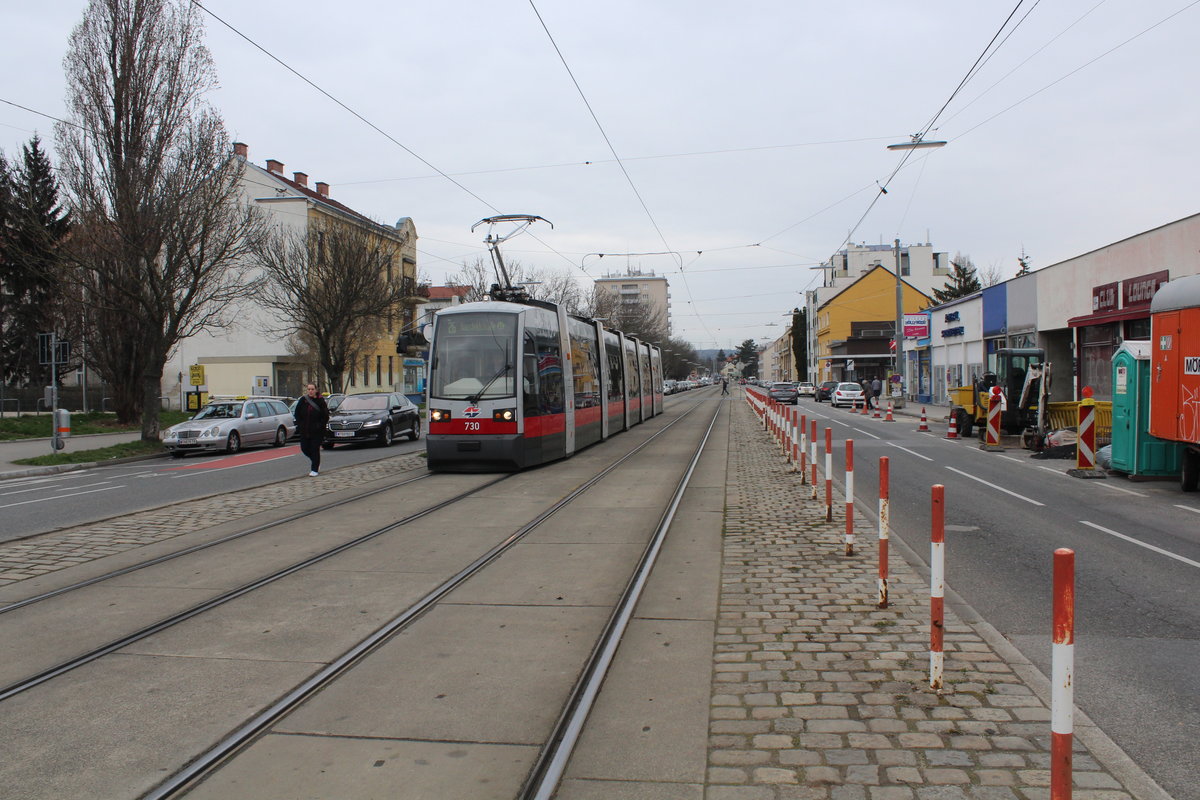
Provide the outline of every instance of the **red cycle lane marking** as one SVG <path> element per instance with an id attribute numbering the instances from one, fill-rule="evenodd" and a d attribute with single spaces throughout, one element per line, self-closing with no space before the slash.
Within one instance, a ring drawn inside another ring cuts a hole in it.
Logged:
<path id="1" fill-rule="evenodd" d="M 294 455 L 299 452 L 299 447 L 294 445 L 278 449 L 274 449 L 256 452 L 242 453 L 191 465 L 179 466 L 167 468 L 163 471 L 191 470 L 235 467 L 264 462 Z"/>

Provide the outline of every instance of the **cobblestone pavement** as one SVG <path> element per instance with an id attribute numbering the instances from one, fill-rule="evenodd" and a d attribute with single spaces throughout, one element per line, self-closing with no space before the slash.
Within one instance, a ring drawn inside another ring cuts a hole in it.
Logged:
<path id="1" fill-rule="evenodd" d="M 784 463 L 744 400 L 734 395 L 720 614 L 715 647 L 706 800 L 952 800 L 1038 800 L 1049 797 L 1049 710 L 1016 670 L 999 656 L 984 637 L 947 608 L 945 618 L 945 690 L 936 693 L 928 688 L 928 586 L 892 549 L 888 609 L 877 609 L 877 530 L 857 529 L 858 555 L 844 555 L 844 497 L 834 496 L 835 522 L 825 523 L 824 491 L 818 501 Z M 1126 800 L 1131 794 L 1075 737 L 1074 797 L 1083 800 Z"/>
<path id="2" fill-rule="evenodd" d="M 299 478 L 243 491 L 189 501 L 33 537 L 0 545 L 0 586 L 6 585 L 156 542 L 323 495 L 360 486 L 366 483 L 424 467 L 425 459 L 417 454 L 379 460 L 324 472 L 319 479 Z"/>

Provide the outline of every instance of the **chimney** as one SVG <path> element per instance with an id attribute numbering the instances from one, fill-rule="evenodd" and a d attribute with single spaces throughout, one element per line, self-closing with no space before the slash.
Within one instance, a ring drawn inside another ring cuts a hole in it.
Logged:
<path id="1" fill-rule="evenodd" d="M 317 192 L 323 197 L 329 198 L 329 184 L 325 182 L 316 182 L 315 187 Z"/>
<path id="2" fill-rule="evenodd" d="M 248 145 L 240 142 L 234 142 L 233 145 L 235 155 L 240 156 L 244 158 L 248 158 Z"/>
<path id="3" fill-rule="evenodd" d="M 294 182 L 298 184 L 303 187 L 307 188 L 307 184 L 308 174 L 301 172 L 293 172 Z"/>
<path id="4" fill-rule="evenodd" d="M 268 159 L 266 162 L 266 167 L 269 172 L 275 173 L 281 175 L 283 174 L 284 164 L 274 159 Z"/>

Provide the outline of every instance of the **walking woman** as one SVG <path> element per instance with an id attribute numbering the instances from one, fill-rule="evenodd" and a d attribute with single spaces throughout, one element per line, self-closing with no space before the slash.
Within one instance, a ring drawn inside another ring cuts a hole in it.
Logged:
<path id="1" fill-rule="evenodd" d="M 326 425 L 329 419 L 329 411 L 325 400 L 318 391 L 315 383 L 307 383 L 306 394 L 297 404 L 294 414 L 300 438 L 301 451 L 310 459 L 310 477 L 318 477 L 321 457 L 321 449 L 325 434 Z"/>

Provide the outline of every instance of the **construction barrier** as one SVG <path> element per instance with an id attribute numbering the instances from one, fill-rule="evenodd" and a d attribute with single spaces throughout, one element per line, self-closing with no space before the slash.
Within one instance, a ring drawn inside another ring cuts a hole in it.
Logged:
<path id="1" fill-rule="evenodd" d="M 1074 584 L 1074 551 L 1063 547 L 1054 551 L 1053 568 L 1053 615 L 1051 733 L 1051 800 L 1070 800 L 1072 791 L 1073 704 Z"/>
<path id="2" fill-rule="evenodd" d="M 988 409 L 985 439 L 983 449 L 992 450 L 1000 450 L 1000 424 L 1002 403 L 1000 386 L 994 386 L 988 397 Z"/>
<path id="3" fill-rule="evenodd" d="M 888 558 L 889 490 L 889 459 L 886 455 L 879 458 L 878 536 L 879 540 L 878 589 L 878 608 L 888 608 Z"/>
<path id="4" fill-rule="evenodd" d="M 854 443 L 852 439 L 845 439 L 845 492 L 846 510 L 845 533 L 845 555 L 849 556 L 854 554 L 855 539 L 853 526 L 854 512 L 854 482 L 853 459 L 853 447 Z"/>
<path id="5" fill-rule="evenodd" d="M 1078 423 L 1078 411 L 1079 401 L 1049 402 L 1046 407 L 1047 426 L 1051 430 L 1056 430 L 1076 427 Z M 1110 444 L 1112 439 L 1112 401 L 1094 401 L 1094 420 L 1096 443 L 1098 447 Z"/>
<path id="6" fill-rule="evenodd" d="M 937 484 L 932 486 L 932 516 L 930 572 L 930 660 L 929 687 L 934 690 L 940 690 L 943 686 L 943 668 L 944 664 L 943 645 L 944 621 L 944 485 Z"/>
<path id="7" fill-rule="evenodd" d="M 1084 397 L 1078 404 L 1078 417 L 1077 458 L 1076 469 L 1095 470 L 1095 453 L 1096 449 L 1095 440 L 1095 401 L 1091 398 L 1092 391 L 1090 387 L 1084 387 L 1083 391 Z"/>

